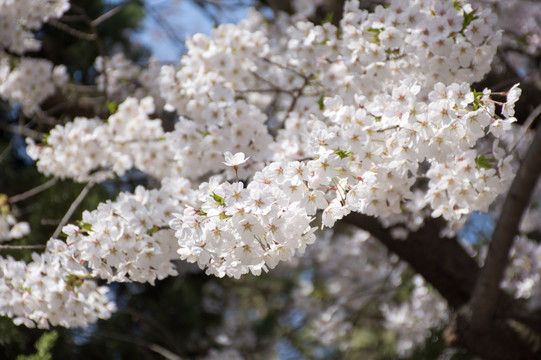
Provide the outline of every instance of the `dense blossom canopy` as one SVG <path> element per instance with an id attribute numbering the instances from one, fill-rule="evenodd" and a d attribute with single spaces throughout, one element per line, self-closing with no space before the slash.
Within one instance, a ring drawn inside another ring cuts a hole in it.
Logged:
<path id="1" fill-rule="evenodd" d="M 0 257 L 0 313 L 28 326 L 81 326 L 110 317 L 115 308 L 106 286 L 98 286 L 96 281 L 151 283 L 178 274 L 175 259 L 195 263 L 208 274 L 238 278 L 247 273 L 258 275 L 308 250 L 330 271 L 350 271 L 357 275 L 358 286 L 394 279 L 389 284 L 398 284 L 404 267 L 390 264 L 383 249 L 367 244 L 368 233 L 358 230 L 349 237 L 341 235 L 331 243 L 328 229 L 352 212 L 377 217 L 399 241 L 421 228 L 428 218 L 442 218 L 448 222 L 441 236 L 455 236 L 473 211 L 487 212 L 515 177 L 515 104 L 521 93 L 517 83 L 505 92 L 471 89 L 488 71 L 503 37 L 493 12 L 457 1 L 431 0 L 392 1 L 388 7 L 377 6 L 373 13 L 360 9 L 359 1 L 346 1 L 339 28 L 328 22 L 318 26 L 307 20 L 318 1 L 298 1 L 294 16 L 279 15 L 272 24 L 254 10 L 241 23 L 217 26 L 210 35 L 196 34 L 186 41 L 187 51 L 178 65 L 159 66 L 154 60 L 144 69 L 120 55 L 97 58 L 98 84 L 109 100 L 111 114 L 106 118 L 80 116 L 55 126 L 42 142 L 27 138 L 27 152 L 42 174 L 92 184 L 123 176 L 134 168 L 156 180 L 157 188 L 138 187 L 83 213 L 80 222 L 63 226 L 64 241 L 57 235 L 48 241 L 45 252 L 28 263 Z M 38 116 L 42 102 L 70 81 L 66 68 L 41 59 L 14 56 L 40 47 L 33 33 L 51 18 L 59 18 L 69 7 L 68 0 L 43 1 L 0 1 L 0 97 L 18 105 L 27 116 Z M 429 328 L 449 319 L 446 303 L 416 275 L 410 301 L 399 305 L 383 298 L 381 307 L 387 327 L 399 333 L 398 351 L 403 354 L 425 338 Z M 503 285 L 519 298 L 529 298 L 533 307 L 540 302 L 537 246 L 523 235 L 513 250 L 511 264 Z M 6 210 L 0 213 L 0 240 L 5 241 L 22 236 L 29 230 Z M 338 306 L 320 316 L 346 324 L 346 316 Z M 172 113 L 177 119 L 173 129 L 166 130 L 158 114 Z M 336 293 L 348 292 L 347 277 L 335 279 Z M 364 256 L 382 261 L 357 265 Z"/>

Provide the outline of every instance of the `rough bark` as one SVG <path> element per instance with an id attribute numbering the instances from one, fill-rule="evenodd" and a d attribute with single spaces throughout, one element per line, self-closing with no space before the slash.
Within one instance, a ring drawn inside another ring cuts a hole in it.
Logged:
<path id="1" fill-rule="evenodd" d="M 541 172 L 541 162 L 539 158 L 541 151 L 541 131 L 538 131 L 523 161 L 507 195 L 490 243 L 484 266 L 480 274 L 470 304 L 472 330 L 482 332 L 491 326 L 493 316 L 496 311 L 501 282 L 509 260 L 509 252 L 512 246 L 514 239 L 518 232 L 519 225 L 523 214 L 527 208 L 539 176 Z"/>

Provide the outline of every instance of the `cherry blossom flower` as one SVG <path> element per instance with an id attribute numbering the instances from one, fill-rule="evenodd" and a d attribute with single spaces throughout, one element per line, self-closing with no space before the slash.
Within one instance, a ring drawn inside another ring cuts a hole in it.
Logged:
<path id="1" fill-rule="evenodd" d="M 239 152 L 233 155 L 231 152 L 228 151 L 224 153 L 225 161 L 226 162 L 223 162 L 226 166 L 237 167 L 242 164 L 243 164 L 251 158 L 249 157 L 245 157 L 245 153 Z"/>

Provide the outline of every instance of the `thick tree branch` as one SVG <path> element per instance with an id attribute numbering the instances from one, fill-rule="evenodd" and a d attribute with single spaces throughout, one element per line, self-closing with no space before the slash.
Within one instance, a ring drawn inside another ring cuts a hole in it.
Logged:
<path id="1" fill-rule="evenodd" d="M 518 228 L 523 214 L 527 207 L 541 171 L 541 162 L 539 158 L 541 151 L 541 131 L 537 131 L 534 139 L 513 182 L 506 198 L 489 247 L 484 266 L 480 273 L 470 305 L 471 315 L 471 325 L 475 331 L 482 331 L 491 326 L 492 319 L 498 304 L 499 286 L 508 262 L 508 257 L 514 238 L 518 232 Z"/>
<path id="2" fill-rule="evenodd" d="M 433 286 L 443 296 L 454 311 L 451 322 L 445 332 L 445 339 L 454 346 L 467 348 L 469 352 L 487 360 L 502 360 L 515 359 L 532 360 L 541 358 L 540 350 L 535 345 L 541 338 L 540 332 L 523 319 L 531 319 L 533 315 L 522 309 L 520 302 L 503 294 L 500 290 L 495 296 L 498 300 L 498 319 L 491 327 L 480 333 L 472 331 L 468 309 L 469 301 L 474 291 L 476 282 L 480 271 L 474 259 L 469 256 L 455 238 L 446 238 L 439 236 L 445 222 L 440 219 L 426 219 L 423 227 L 408 236 L 405 240 L 398 240 L 391 237 L 390 229 L 383 227 L 377 219 L 366 215 L 353 213 L 344 218 L 345 222 L 369 232 L 403 260 L 407 262 Z"/>
<path id="3" fill-rule="evenodd" d="M 468 302 L 474 288 L 479 269 L 474 259 L 470 257 L 464 249 L 458 242 L 456 238 L 441 238 L 439 234 L 443 227 L 444 223 L 442 219 L 427 219 L 424 226 L 417 231 L 412 233 L 404 240 L 396 240 L 391 236 L 390 229 L 384 228 L 376 218 L 357 213 L 353 213 L 344 218 L 346 222 L 369 232 L 403 260 L 407 262 L 429 282 L 433 285 L 448 302 L 451 307 L 458 308 Z"/>

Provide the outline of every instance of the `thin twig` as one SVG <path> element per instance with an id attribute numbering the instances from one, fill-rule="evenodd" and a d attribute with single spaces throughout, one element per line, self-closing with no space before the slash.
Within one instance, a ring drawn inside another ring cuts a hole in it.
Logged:
<path id="1" fill-rule="evenodd" d="M 0 251 L 15 250 L 37 250 L 44 249 L 47 247 L 44 245 L 0 245 Z"/>
<path id="2" fill-rule="evenodd" d="M 213 23 L 213 26 L 216 27 L 220 24 L 218 17 L 209 10 L 207 9 L 206 5 L 207 1 L 197 0 L 193 0 L 194 4 L 200 8 L 202 12 L 210 18 Z"/>
<path id="3" fill-rule="evenodd" d="M 390 130 L 394 130 L 399 128 L 399 125 L 391 125 L 393 126 L 389 126 L 389 127 L 376 130 L 376 132 L 385 132 Z"/>
<path id="4" fill-rule="evenodd" d="M 151 5 L 147 1 L 144 5 L 147 10 L 149 15 L 153 18 L 157 25 L 163 30 L 165 34 L 171 41 L 176 43 L 183 47 L 184 47 L 184 40 L 177 35 L 178 31 L 172 27 L 170 23 Z"/>
<path id="5" fill-rule="evenodd" d="M 94 185 L 94 182 L 90 182 L 86 184 L 86 185 L 78 196 L 71 205 L 54 232 L 51 238 L 57 238 L 61 231 L 63 227 L 69 220 L 77 208 L 87 195 L 88 193 Z"/>
<path id="6" fill-rule="evenodd" d="M 308 85 L 310 81 L 310 77 L 304 77 L 303 75 L 303 83 L 300 89 L 301 90 L 298 90 L 293 93 L 293 97 L 289 107 L 284 117 L 283 118 L 284 123 L 285 121 L 294 109 L 297 103 L 299 98 L 303 95 L 304 90 Z"/>
<path id="7" fill-rule="evenodd" d="M 4 149 L 0 155 L 0 163 L 6 158 L 14 144 L 14 138 L 12 138 L 9 142 L 7 147 Z"/>
<path id="8" fill-rule="evenodd" d="M 58 180 L 58 178 L 53 178 L 48 181 L 42 184 L 23 193 L 10 197 L 9 197 L 8 201 L 12 204 L 29 198 L 47 189 L 54 185 Z"/>
<path id="9" fill-rule="evenodd" d="M 18 134 L 26 136 L 38 141 L 41 141 L 43 138 L 43 134 L 37 131 L 23 127 L 18 125 L 8 124 L 0 122 L 0 128 L 6 131 L 8 131 L 14 134 Z"/>
<path id="10" fill-rule="evenodd" d="M 495 312 L 497 308 L 499 299 L 500 283 L 509 260 L 509 253 L 518 230 L 522 216 L 529 204 L 533 192 L 541 172 L 541 162 L 538 157 L 541 152 L 541 131 L 538 130 L 511 186 L 506 198 L 498 221 L 494 230 L 486 257 L 484 266 L 481 270 L 470 302 L 471 320 L 471 325 L 475 332 L 479 333 L 484 331 L 490 327 Z"/>
<path id="11" fill-rule="evenodd" d="M 63 23 L 56 19 L 52 18 L 50 18 L 48 22 L 51 25 L 75 37 L 85 40 L 90 41 L 94 41 L 95 39 L 95 34 L 90 34 L 80 31 L 69 26 Z"/>
<path id="12" fill-rule="evenodd" d="M 265 89 L 247 89 L 235 90 L 236 93 L 282 93 L 286 93 L 290 94 L 292 92 L 291 91 L 283 89 L 277 88 L 267 88 Z"/>
<path id="13" fill-rule="evenodd" d="M 95 335 L 106 338 L 129 343 L 145 348 L 154 352 L 160 355 L 165 359 L 170 360 L 181 360 L 183 358 L 160 345 L 151 343 L 141 338 L 136 338 L 122 334 L 119 334 L 111 332 L 107 332 L 103 331 L 95 334 Z"/>
<path id="14" fill-rule="evenodd" d="M 541 113 L 541 103 L 537 105 L 537 106 L 529 115 L 522 127 L 523 130 L 521 134 L 516 141 L 512 146 L 509 151 L 511 154 L 522 140 L 529 129 L 533 123 Z"/>
<path id="15" fill-rule="evenodd" d="M 113 16 L 119 13 L 126 7 L 135 1 L 129 0 L 113 8 L 105 13 L 101 15 L 97 18 L 91 21 L 91 25 L 94 26 L 99 26 L 99 25 Z"/>
<path id="16" fill-rule="evenodd" d="M 167 329 L 158 321 L 149 315 L 143 313 L 134 308 L 127 307 L 124 311 L 128 314 L 147 323 L 151 326 L 155 327 L 157 331 L 158 331 L 163 335 L 164 339 L 168 344 L 169 346 L 177 351 L 182 351 L 178 348 L 178 344 L 175 340 L 175 338 L 168 329 Z"/>
<path id="17" fill-rule="evenodd" d="M 107 63 L 108 63 L 106 55 L 105 49 L 102 42 L 98 32 L 97 26 L 89 16 L 84 8 L 71 4 L 71 8 L 79 13 L 90 28 L 92 36 L 91 40 L 95 41 L 98 53 L 101 58 L 102 62 L 103 70 L 104 94 L 107 102 L 109 100 L 108 91 L 108 86 Z"/>
<path id="18" fill-rule="evenodd" d="M 261 58 L 261 60 L 270 64 L 278 67 L 292 72 L 305 79 L 306 80 L 310 80 L 313 76 L 309 74 L 309 75 L 302 73 L 298 70 L 276 62 L 271 60 L 267 58 Z"/>

